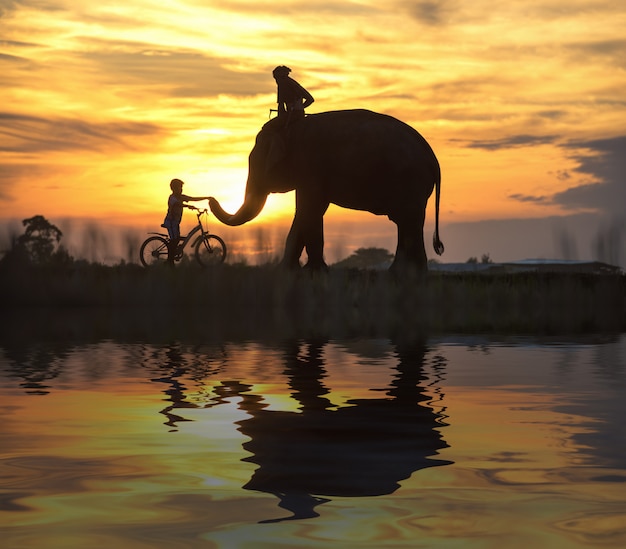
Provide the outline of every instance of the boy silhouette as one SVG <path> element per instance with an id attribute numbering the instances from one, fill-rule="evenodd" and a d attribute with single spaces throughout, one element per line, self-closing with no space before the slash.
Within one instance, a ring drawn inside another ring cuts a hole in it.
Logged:
<path id="1" fill-rule="evenodd" d="M 178 243 L 180 239 L 180 225 L 182 218 L 184 203 L 190 201 L 196 201 L 207 200 L 211 197 L 192 197 L 182 193 L 184 182 L 176 178 L 171 180 L 170 185 L 172 193 L 168 199 L 168 209 L 162 227 L 167 229 L 170 239 L 170 244 L 168 250 L 168 263 L 173 265 L 176 254 Z"/>

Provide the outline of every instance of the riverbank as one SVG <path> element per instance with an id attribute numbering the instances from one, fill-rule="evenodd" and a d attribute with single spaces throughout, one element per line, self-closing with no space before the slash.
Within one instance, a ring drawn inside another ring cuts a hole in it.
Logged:
<path id="1" fill-rule="evenodd" d="M 192 264 L 172 269 L 166 267 L 146 269 L 130 264 L 111 267 L 92 264 L 71 267 L 4 269 L 0 272 L 0 300 L 5 318 L 36 310 L 60 312 L 81 309 L 118 310 L 110 315 L 147 320 L 162 317 L 174 322 L 220 326 L 250 325 L 250 330 L 269 329 L 274 325 L 323 331 L 328 330 L 384 332 L 408 328 L 442 331 L 534 332 L 620 332 L 626 330 L 626 277 L 623 273 L 519 272 L 467 273 L 432 272 L 424 279 L 395 277 L 385 271 L 331 269 L 325 274 L 312 274 L 305 271 L 286 272 L 274 266 L 225 265 L 204 271 Z"/>

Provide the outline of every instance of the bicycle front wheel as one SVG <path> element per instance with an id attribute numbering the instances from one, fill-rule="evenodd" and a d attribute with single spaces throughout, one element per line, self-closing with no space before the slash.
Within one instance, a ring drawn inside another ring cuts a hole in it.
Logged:
<path id="1" fill-rule="evenodd" d="M 198 240 L 195 249 L 195 253 L 198 263 L 204 267 L 221 264 L 226 260 L 227 249 L 225 243 L 219 236 L 213 235 L 205 235 Z"/>
<path id="2" fill-rule="evenodd" d="M 142 245 L 140 249 L 140 255 L 141 263 L 146 267 L 165 263 L 168 258 L 168 243 L 166 239 L 158 236 L 154 236 L 147 239 Z"/>

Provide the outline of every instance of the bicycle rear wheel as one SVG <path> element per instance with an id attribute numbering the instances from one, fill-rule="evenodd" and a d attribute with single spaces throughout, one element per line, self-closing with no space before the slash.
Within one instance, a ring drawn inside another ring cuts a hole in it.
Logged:
<path id="1" fill-rule="evenodd" d="M 199 238 L 195 247 L 195 253 L 198 263 L 204 267 L 221 264 L 225 261 L 227 253 L 227 249 L 223 240 L 218 235 L 204 235 L 203 237 Z"/>
<path id="2" fill-rule="evenodd" d="M 140 249 L 140 260 L 144 267 L 166 263 L 168 256 L 168 242 L 164 237 L 154 236 L 145 240 Z"/>

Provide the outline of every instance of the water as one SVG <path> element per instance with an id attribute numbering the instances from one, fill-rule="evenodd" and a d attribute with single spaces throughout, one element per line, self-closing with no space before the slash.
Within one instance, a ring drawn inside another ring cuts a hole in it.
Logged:
<path id="1" fill-rule="evenodd" d="M 626 335 L 559 338 L 433 335 L 394 341 L 384 338 L 202 338 L 81 337 L 57 327 L 53 337 L 4 338 L 0 352 L 0 531 L 3 548 L 242 548 L 284 547 L 569 548 L 626 546 L 626 399 Z"/>

